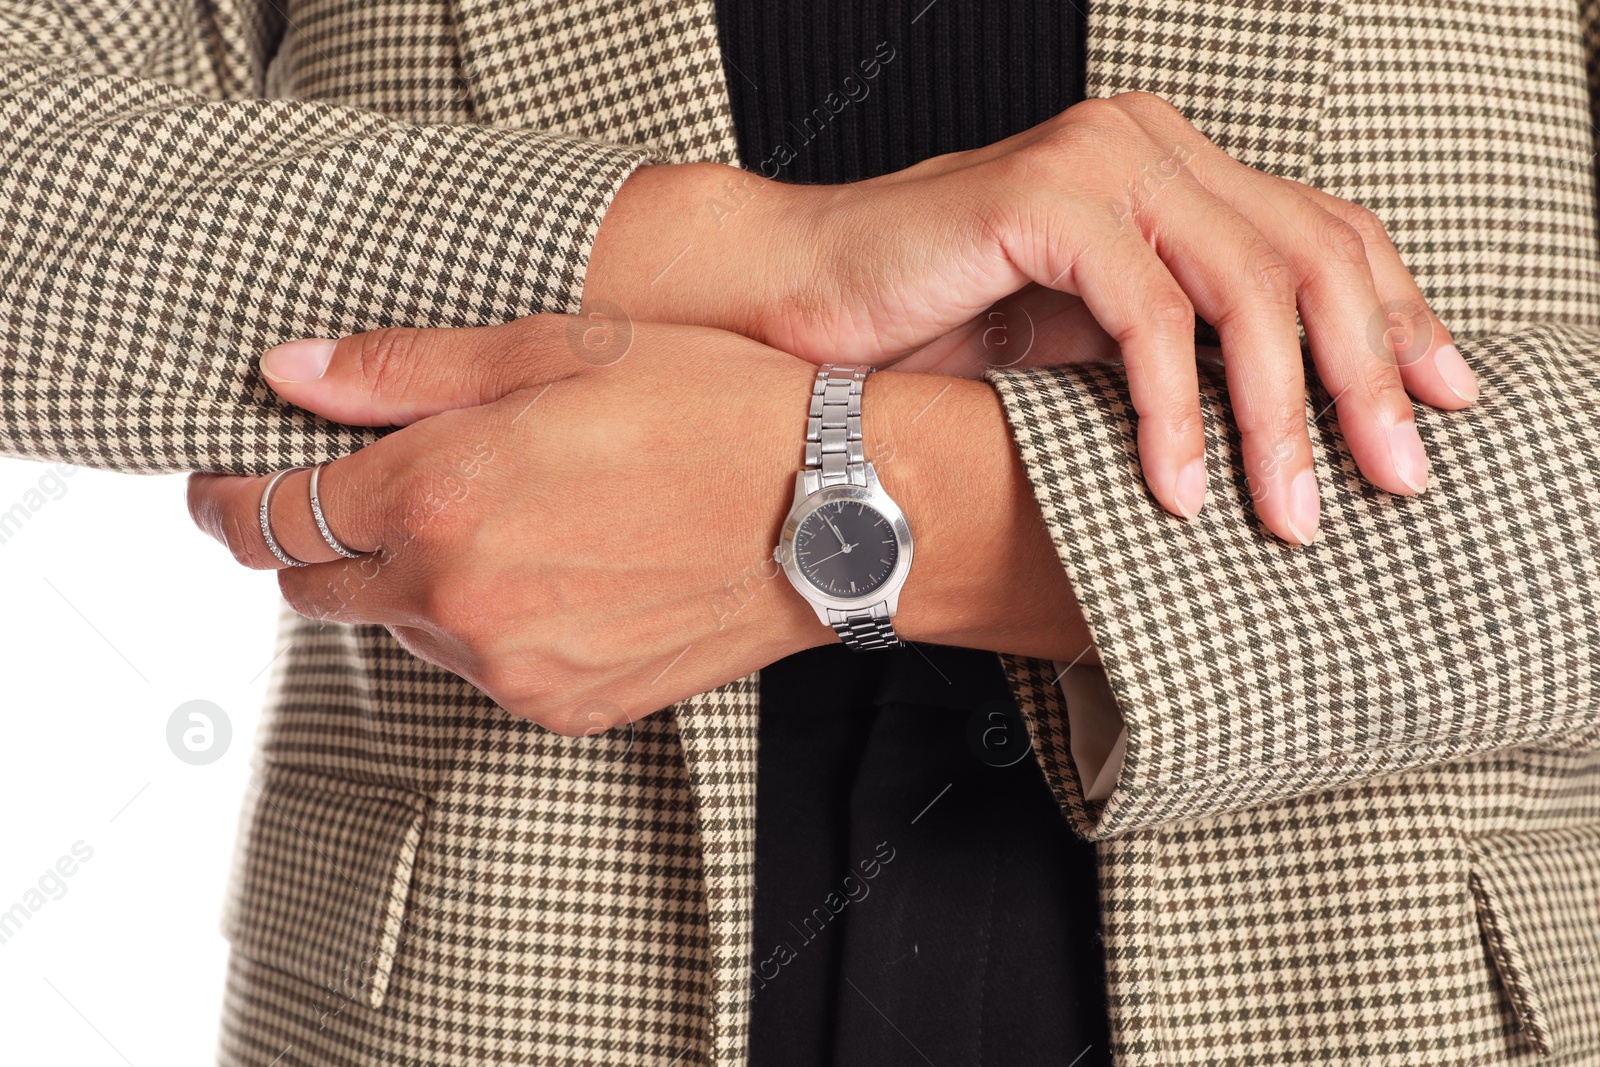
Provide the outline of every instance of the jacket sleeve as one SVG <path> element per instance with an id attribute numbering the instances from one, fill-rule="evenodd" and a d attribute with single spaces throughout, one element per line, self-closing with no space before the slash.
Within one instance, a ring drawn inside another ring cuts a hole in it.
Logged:
<path id="1" fill-rule="evenodd" d="M 1145 492 L 1136 456 L 1133 412 L 1121 367 L 1002 371 L 992 374 L 1042 510 L 1093 634 L 1128 735 L 1121 777 L 1109 799 L 1086 801 L 1071 755 L 1065 710 L 1049 664 L 1012 658 L 1007 663 L 1038 752 L 1060 800 L 1081 830 L 1096 837 L 1214 814 L 1510 746 L 1600 746 L 1600 333 L 1564 326 L 1460 343 L 1481 381 L 1481 399 L 1466 412 L 1446 413 L 1418 406 L 1417 422 L 1433 463 L 1430 487 L 1415 499 L 1392 497 L 1363 482 L 1321 395 L 1307 402 L 1325 510 L 1318 540 L 1307 549 L 1281 544 L 1254 520 L 1221 375 L 1202 367 L 1211 496 L 1199 519 L 1187 523 L 1160 510 Z"/>
<path id="2" fill-rule="evenodd" d="M 349 452 L 373 435 L 326 423 L 279 403 L 256 375 L 255 359 L 273 344 L 304 336 L 334 336 L 392 325 L 477 325 L 540 311 L 576 311 L 593 236 L 617 186 L 645 157 L 644 151 L 518 130 L 410 124 L 364 110 L 318 103 L 261 99 L 265 71 L 282 29 L 279 5 L 262 0 L 73 0 L 0 0 L 0 361 L 0 453 L 138 472 L 193 470 L 257 472 Z"/>

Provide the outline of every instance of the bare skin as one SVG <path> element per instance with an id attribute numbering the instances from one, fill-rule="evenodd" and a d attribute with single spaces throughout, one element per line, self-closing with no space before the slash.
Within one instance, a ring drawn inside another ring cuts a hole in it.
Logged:
<path id="1" fill-rule="evenodd" d="M 286 549 L 316 566 L 280 572 L 285 597 L 305 615 L 385 625 L 416 654 L 470 679 L 510 710 L 565 732 L 589 732 L 597 699 L 632 718 L 745 674 L 787 654 L 834 638 L 770 564 L 799 459 L 799 429 L 814 362 L 864 362 L 896 368 L 868 382 L 868 451 L 917 532 L 917 558 L 896 625 L 907 638 L 1065 660 L 1093 654 L 1088 631 L 1034 501 L 994 391 L 971 379 L 996 362 L 1023 366 L 1121 358 L 1127 367 L 1146 482 L 1161 507 L 1191 518 L 1206 501 L 1194 327 L 1196 310 L 1217 327 L 1256 510 L 1269 530 L 1295 545 L 1315 539 L 1320 508 L 1304 413 L 1299 322 L 1361 472 L 1378 487 L 1402 495 L 1423 491 L 1429 477 L 1411 401 L 1461 409 L 1477 398 L 1477 382 L 1370 211 L 1232 161 L 1157 97 L 1128 94 L 1085 103 L 1009 140 L 848 187 L 788 186 L 716 164 L 646 166 L 625 181 L 599 229 L 585 283 L 585 319 L 546 315 L 470 330 L 388 330 L 335 341 L 297 341 L 265 355 L 262 370 L 284 399 L 342 423 L 407 427 L 329 468 L 322 491 L 339 536 L 372 558 L 339 561 L 310 523 L 303 472 L 287 477 L 275 499 L 274 522 Z M 197 475 L 190 496 L 194 517 L 249 566 L 276 567 L 254 522 L 262 481 Z M 994 316 L 1024 316 L 1038 334 L 1020 360 L 985 343 Z M 633 338 L 622 359 L 603 350 L 617 328 Z"/>
<path id="2" fill-rule="evenodd" d="M 456 330 L 391 330 L 339 340 L 322 377 L 274 386 L 289 401 L 344 423 L 407 427 L 323 470 L 319 491 L 336 536 L 369 559 L 342 560 L 323 541 L 306 506 L 308 471 L 288 475 L 273 495 L 273 529 L 286 551 L 315 566 L 286 570 L 266 549 L 255 520 L 264 479 L 198 475 L 190 483 L 191 514 L 247 566 L 278 569 L 282 592 L 295 609 L 311 617 L 385 625 L 412 652 L 470 680 L 508 710 L 565 733 L 591 732 L 597 706 L 633 719 L 810 647 L 837 640 L 774 568 L 771 555 L 790 499 L 814 368 L 736 334 L 690 327 L 637 325 L 626 357 L 601 367 L 574 357 L 565 316 L 535 316 L 501 326 Z M 906 638 L 1058 659 L 1094 659 L 1090 637 L 1038 511 L 994 391 L 979 381 L 928 374 L 887 372 L 869 378 L 863 432 L 885 487 L 905 510 L 917 533 L 914 579 L 904 591 L 896 627 Z"/>
<path id="3" fill-rule="evenodd" d="M 585 290 L 586 306 L 605 303 L 637 321 L 681 322 L 731 329 L 814 362 L 866 362 L 969 375 L 984 370 L 983 348 L 970 342 L 990 316 L 1025 300 L 1031 314 L 1073 323 L 1049 348 L 1036 345 L 1025 365 L 1109 356 L 1125 360 L 1139 421 L 1140 458 L 1153 497 L 1175 515 L 1193 516 L 1205 503 L 1205 480 L 1193 326 L 1196 311 L 1217 327 L 1257 511 L 1268 529 L 1296 544 L 1314 539 L 1321 510 L 1302 404 L 1306 389 L 1296 319 L 1303 320 L 1313 359 L 1362 474 L 1387 492 L 1408 496 L 1426 488 L 1429 465 L 1413 423 L 1412 398 L 1445 410 L 1466 407 L 1477 397 L 1476 381 L 1372 212 L 1306 186 L 1249 168 L 1224 154 L 1159 97 L 1133 93 L 1079 104 L 1049 122 L 982 149 L 933 158 L 904 171 L 845 186 L 791 186 L 713 163 L 646 167 L 624 183 L 600 229 Z"/>

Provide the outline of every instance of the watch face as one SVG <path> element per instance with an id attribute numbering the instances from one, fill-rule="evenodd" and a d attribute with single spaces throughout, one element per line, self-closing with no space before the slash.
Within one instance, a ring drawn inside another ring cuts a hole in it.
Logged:
<path id="1" fill-rule="evenodd" d="M 795 562 L 805 578 L 821 592 L 838 599 L 852 599 L 868 595 L 884 584 L 893 572 L 899 549 L 891 521 L 870 505 L 857 500 L 844 499 L 823 504 L 808 515 L 795 530 L 793 548 Z"/>

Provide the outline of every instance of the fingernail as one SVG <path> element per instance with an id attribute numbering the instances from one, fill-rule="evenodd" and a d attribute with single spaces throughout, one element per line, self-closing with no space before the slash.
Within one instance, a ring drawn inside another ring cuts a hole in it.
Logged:
<path id="1" fill-rule="evenodd" d="M 1405 420 L 1394 425 L 1390 432 L 1391 457 L 1397 475 L 1415 494 L 1425 491 L 1428 482 L 1429 466 L 1423 444 L 1413 421 Z"/>
<path id="2" fill-rule="evenodd" d="M 1186 519 L 1193 519 L 1202 509 L 1205 503 L 1207 486 L 1207 471 L 1204 459 L 1195 459 L 1185 466 L 1176 478 L 1174 494 L 1178 508 Z"/>
<path id="3" fill-rule="evenodd" d="M 1478 399 L 1480 391 L 1476 376 L 1455 345 L 1447 344 L 1435 350 L 1433 357 L 1437 371 L 1448 388 L 1459 398 L 1465 402 L 1471 403 Z"/>
<path id="4" fill-rule="evenodd" d="M 294 341 L 272 348 L 261 357 L 260 366 L 264 376 L 275 382 L 305 382 L 319 379 L 326 371 L 336 344 L 335 340 L 314 338 Z"/>
<path id="5" fill-rule="evenodd" d="M 1318 485 L 1314 472 L 1309 469 L 1300 472 L 1293 480 L 1289 488 L 1287 522 L 1294 537 L 1303 545 L 1310 545 L 1317 535 L 1320 518 L 1320 509 Z"/>

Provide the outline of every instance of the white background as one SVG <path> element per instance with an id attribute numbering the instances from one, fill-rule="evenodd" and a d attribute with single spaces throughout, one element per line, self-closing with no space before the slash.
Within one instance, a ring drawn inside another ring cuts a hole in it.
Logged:
<path id="1" fill-rule="evenodd" d="M 0 515 L 19 503 L 39 505 L 20 528 L 0 532 L 0 705 L 5 733 L 0 744 L 0 913 L 19 903 L 78 841 L 94 853 L 0 948 L 0 1063 L 122 1067 L 166 1067 L 212 1063 L 227 954 L 219 919 L 259 712 L 276 646 L 277 591 L 271 575 L 246 571 L 187 521 L 183 477 L 148 478 L 0 459 Z M 178 706 L 196 698 L 216 703 L 231 721 L 233 740 L 221 758 L 206 766 L 188 766 L 167 748 L 167 721 Z M 29 494 L 54 475 L 58 499 Z"/>

